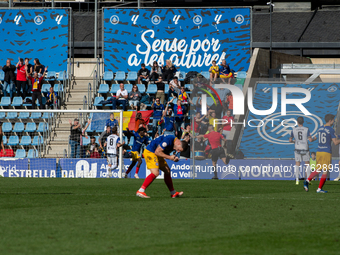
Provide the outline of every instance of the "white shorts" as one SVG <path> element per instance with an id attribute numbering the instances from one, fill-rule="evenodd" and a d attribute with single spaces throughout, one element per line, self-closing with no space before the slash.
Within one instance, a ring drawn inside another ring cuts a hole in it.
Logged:
<path id="1" fill-rule="evenodd" d="M 295 152 L 295 160 L 296 162 L 300 162 L 304 161 L 305 162 L 309 162 L 310 158 L 310 154 L 309 151 L 306 151 L 306 154 L 302 154 L 296 151 Z"/>
<path id="2" fill-rule="evenodd" d="M 107 156 L 107 160 L 109 166 L 110 164 L 112 169 L 117 168 L 118 164 L 118 156 L 114 154 L 110 154 L 108 155 Z"/>

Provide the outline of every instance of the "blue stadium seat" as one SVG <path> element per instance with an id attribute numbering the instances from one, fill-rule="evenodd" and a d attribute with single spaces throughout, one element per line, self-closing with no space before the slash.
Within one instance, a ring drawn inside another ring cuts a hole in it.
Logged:
<path id="1" fill-rule="evenodd" d="M 239 71 L 237 74 L 237 78 L 244 78 L 245 79 L 247 74 L 246 73 L 245 71 Z"/>
<path id="2" fill-rule="evenodd" d="M 49 84 L 43 84 L 41 90 L 42 93 L 48 93 L 50 91 L 51 85 Z"/>
<path id="3" fill-rule="evenodd" d="M 192 85 L 194 84 L 185 84 L 185 88 L 189 90 L 190 91 L 185 91 L 190 94 L 192 91 L 194 86 Z"/>
<path id="4" fill-rule="evenodd" d="M 124 87 L 127 91 L 129 94 L 131 92 L 133 87 L 132 84 L 124 84 Z"/>
<path id="5" fill-rule="evenodd" d="M 165 84 L 165 89 L 164 93 L 167 95 L 169 91 L 169 85 L 167 84 Z"/>
<path id="6" fill-rule="evenodd" d="M 4 112 L 0 112 L 0 119 L 4 119 L 6 117 L 6 113 Z"/>
<path id="7" fill-rule="evenodd" d="M 38 158 L 38 151 L 34 149 L 30 149 L 27 154 L 27 158 Z"/>
<path id="8" fill-rule="evenodd" d="M 98 103 L 103 100 L 104 100 L 104 97 L 96 97 L 94 101 L 94 104 L 92 105 L 97 106 L 101 106 L 103 105 Z"/>
<path id="9" fill-rule="evenodd" d="M 19 137 L 17 136 L 10 136 L 8 141 L 7 144 L 7 145 L 14 146 L 18 145 L 19 143 Z"/>
<path id="10" fill-rule="evenodd" d="M 42 97 L 42 101 L 43 109 L 45 107 L 47 99 L 46 97 Z M 37 98 L 36 103 L 37 104 L 35 105 L 40 106 L 40 104 Z"/>
<path id="11" fill-rule="evenodd" d="M 129 81 L 136 81 L 137 79 L 137 72 L 135 71 L 132 71 L 128 72 L 128 74 L 126 80 Z"/>
<path id="12" fill-rule="evenodd" d="M 42 122 L 40 122 L 37 129 L 37 132 L 42 132 L 47 131 L 49 126 L 48 127 L 48 123 Z"/>
<path id="13" fill-rule="evenodd" d="M 20 145 L 25 146 L 29 146 L 31 143 L 31 137 L 29 136 L 23 136 L 21 139 L 19 146 Z"/>
<path id="14" fill-rule="evenodd" d="M 200 97 L 194 97 L 192 100 L 193 104 L 196 105 L 196 103 L 199 98 Z"/>
<path id="15" fill-rule="evenodd" d="M 50 118 L 53 118 L 53 113 L 44 112 L 42 116 L 43 119 L 48 119 L 50 115 Z"/>
<path id="16" fill-rule="evenodd" d="M 131 136 L 130 140 L 128 145 L 131 146 L 133 146 L 134 140 L 134 136 Z"/>
<path id="17" fill-rule="evenodd" d="M 88 138 L 87 138 L 83 136 L 82 138 L 83 142 L 83 146 L 88 146 L 86 145 L 90 144 L 90 139 L 89 135 Z"/>
<path id="18" fill-rule="evenodd" d="M 103 80 L 106 81 L 112 81 L 113 79 L 113 72 L 111 71 L 107 71 L 105 72 L 104 72 L 103 76 Z"/>
<path id="19" fill-rule="evenodd" d="M 100 125 L 96 130 L 96 132 L 98 132 L 102 133 L 104 130 L 104 126 Z"/>
<path id="20" fill-rule="evenodd" d="M 26 151 L 23 149 L 17 149 L 15 154 L 15 158 L 26 158 Z"/>
<path id="21" fill-rule="evenodd" d="M 34 136 L 32 143 L 33 146 L 38 146 L 43 144 L 43 137 L 41 136 Z"/>
<path id="22" fill-rule="evenodd" d="M 7 115 L 6 119 L 13 119 L 17 118 L 17 112 L 8 112 Z"/>
<path id="23" fill-rule="evenodd" d="M 22 106 L 23 102 L 22 97 L 14 97 L 12 102 L 11 106 L 18 107 Z"/>
<path id="24" fill-rule="evenodd" d="M 45 80 L 49 82 L 51 81 L 55 81 L 57 78 L 57 73 L 54 71 L 48 71 L 48 74 L 47 72 Z"/>
<path id="25" fill-rule="evenodd" d="M 2 139 L 3 140 L 3 144 L 6 145 L 7 143 L 7 137 L 4 135 Z"/>
<path id="26" fill-rule="evenodd" d="M 105 94 L 109 92 L 109 85 L 107 84 L 100 84 L 100 86 L 98 92 L 98 93 L 103 94 Z"/>
<path id="27" fill-rule="evenodd" d="M 58 75 L 58 78 L 57 79 L 60 83 L 63 82 L 64 78 L 67 78 L 67 73 L 64 71 L 60 71 Z"/>
<path id="28" fill-rule="evenodd" d="M 29 123 L 28 124 L 27 122 L 26 127 L 24 131 L 27 132 L 35 132 L 36 130 L 36 124 L 32 122 Z"/>
<path id="29" fill-rule="evenodd" d="M 26 103 L 26 99 L 28 99 L 32 100 L 32 97 L 26 97 L 23 103 L 23 106 L 27 107 L 32 106 L 32 103 Z"/>
<path id="30" fill-rule="evenodd" d="M 99 146 L 99 137 L 101 136 L 95 136 L 96 142 Z"/>
<path id="31" fill-rule="evenodd" d="M 0 81 L 4 81 L 5 74 L 4 73 L 1 69 L 0 71 Z"/>
<path id="32" fill-rule="evenodd" d="M 202 71 L 201 73 L 203 76 L 204 77 L 209 80 L 210 79 L 210 75 L 209 71 Z"/>
<path id="33" fill-rule="evenodd" d="M 57 92 L 62 92 L 63 90 L 63 85 L 61 84 L 55 84 L 54 87 L 54 91 Z"/>
<path id="34" fill-rule="evenodd" d="M 123 136 L 124 142 L 126 144 L 128 144 L 128 140 L 127 136 Z"/>
<path id="35" fill-rule="evenodd" d="M 22 119 L 28 119 L 29 117 L 29 112 L 20 112 L 19 115 L 19 117 L 17 118 Z"/>
<path id="36" fill-rule="evenodd" d="M 2 97 L 1 99 L 0 106 L 10 106 L 11 104 L 11 98 L 9 97 Z"/>
<path id="37" fill-rule="evenodd" d="M 18 123 L 15 123 L 13 130 L 13 132 L 17 132 L 20 133 L 24 131 L 25 127 L 24 128 L 24 123 L 20 122 L 16 122 Z"/>
<path id="38" fill-rule="evenodd" d="M 42 114 L 41 112 L 32 112 L 31 115 L 31 119 L 37 119 L 41 118 Z"/>
<path id="39" fill-rule="evenodd" d="M 12 124 L 7 122 L 5 123 L 3 123 L 2 127 L 2 131 L 5 132 L 11 132 L 12 130 Z"/>
<path id="40" fill-rule="evenodd" d="M 144 84 L 137 84 L 138 89 L 140 93 L 145 93 L 146 89 Z"/>
<path id="41" fill-rule="evenodd" d="M 180 81 L 184 81 L 186 74 L 184 71 L 179 71 L 178 74 L 178 80 Z"/>
<path id="42" fill-rule="evenodd" d="M 118 71 L 117 70 L 116 75 L 114 79 L 116 81 L 124 81 L 125 79 L 126 74 L 125 73 L 124 71 Z"/>
<path id="43" fill-rule="evenodd" d="M 113 84 L 111 87 L 110 93 L 116 94 L 117 92 L 120 88 L 119 84 Z"/>
<path id="44" fill-rule="evenodd" d="M 157 85 L 155 84 L 149 84 L 148 86 L 147 93 L 152 94 L 156 94 L 157 92 Z"/>
<path id="45" fill-rule="evenodd" d="M 214 99 L 210 97 L 207 97 L 207 103 L 210 107 L 211 106 L 214 104 Z"/>

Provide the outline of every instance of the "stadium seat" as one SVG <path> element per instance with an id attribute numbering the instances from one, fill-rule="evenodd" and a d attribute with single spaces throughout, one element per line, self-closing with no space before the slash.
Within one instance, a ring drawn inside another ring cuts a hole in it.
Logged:
<path id="1" fill-rule="evenodd" d="M 188 89 L 190 91 L 185 91 L 190 94 L 192 91 L 194 86 L 192 85 L 194 84 L 185 84 L 185 89 Z"/>
<path id="2" fill-rule="evenodd" d="M 27 158 L 37 158 L 38 156 L 38 151 L 34 149 L 30 149 L 27 154 Z"/>
<path id="3" fill-rule="evenodd" d="M 15 158 L 26 158 L 26 151 L 23 149 L 17 149 L 15 153 Z"/>
<path id="4" fill-rule="evenodd" d="M 2 97 L 1 99 L 0 106 L 4 107 L 5 106 L 10 106 L 11 104 L 11 98 L 9 97 Z"/>
<path id="5" fill-rule="evenodd" d="M 14 97 L 12 102 L 11 106 L 15 107 L 19 107 L 22 106 L 23 102 L 22 97 Z"/>
<path id="6" fill-rule="evenodd" d="M 148 86 L 147 93 L 152 94 L 156 94 L 157 92 L 157 85 L 155 84 L 149 84 Z"/>
<path id="7" fill-rule="evenodd" d="M 3 140 L 3 144 L 6 145 L 7 143 L 7 137 L 4 135 L 2 139 Z"/>
<path id="8" fill-rule="evenodd" d="M 5 122 L 7 123 L 3 123 L 2 127 L 2 131 L 5 132 L 11 132 L 12 130 L 12 125 L 13 124 L 9 123 Z"/>
<path id="9" fill-rule="evenodd" d="M 237 78 L 241 78 L 245 79 L 247 74 L 246 73 L 245 71 L 239 71 L 237 74 Z"/>
<path id="10" fill-rule="evenodd" d="M 194 97 L 192 100 L 193 104 L 196 105 L 196 103 L 199 98 L 200 97 Z"/>
<path id="11" fill-rule="evenodd" d="M 7 145 L 14 146 L 18 145 L 19 143 L 19 137 L 17 136 L 10 136 L 8 141 L 7 144 Z"/>
<path id="12" fill-rule="evenodd" d="M 32 103 L 26 103 L 26 99 L 28 99 L 32 100 L 32 97 L 26 97 L 23 103 L 23 106 L 27 107 L 32 106 Z"/>
<path id="13" fill-rule="evenodd" d="M 48 71 L 48 74 L 47 72 L 45 80 L 49 82 L 54 81 L 56 81 L 57 77 L 57 73 L 54 71 Z"/>
<path id="14" fill-rule="evenodd" d="M 137 84 L 138 89 L 140 93 L 145 93 L 146 89 L 144 84 Z"/>
<path id="15" fill-rule="evenodd" d="M 111 82 L 113 79 L 113 72 L 111 71 L 108 71 L 104 72 L 103 76 L 103 80 L 107 82 L 107 81 Z"/>
<path id="16" fill-rule="evenodd" d="M 4 112 L 0 112 L 0 119 L 4 119 L 6 117 L 6 113 Z"/>
<path id="17" fill-rule="evenodd" d="M 99 146 L 99 137 L 101 136 L 94 136 L 96 140 L 96 142 Z"/>
<path id="18" fill-rule="evenodd" d="M 87 138 L 83 136 L 82 138 L 83 142 L 83 146 L 88 146 L 86 145 L 90 144 L 91 140 L 90 142 L 90 139 L 89 135 L 88 138 Z"/>
<path id="19" fill-rule="evenodd" d="M 67 77 L 67 73 L 64 71 L 60 71 L 58 75 L 57 81 L 58 79 L 59 83 L 62 83 L 65 77 L 66 79 Z"/>
<path id="20" fill-rule="evenodd" d="M 13 130 L 13 132 L 15 132 L 20 133 L 24 131 L 25 127 L 24 128 L 24 123 L 20 122 L 16 122 L 18 123 L 15 123 Z"/>
<path id="21" fill-rule="evenodd" d="M 214 104 L 214 99 L 210 97 L 207 97 L 207 103 L 210 107 L 211 106 Z"/>
<path id="22" fill-rule="evenodd" d="M 37 132 L 44 132 L 45 130 L 45 133 L 48 129 L 49 128 L 48 123 L 42 122 L 40 122 L 37 129 Z"/>
<path id="23" fill-rule="evenodd" d="M 103 94 L 107 94 L 109 91 L 109 85 L 107 84 L 100 84 L 100 86 L 98 92 L 98 93 Z"/>
<path id="24" fill-rule="evenodd" d="M 36 124 L 31 122 L 29 123 L 28 124 L 27 122 L 26 127 L 24 131 L 27 132 L 35 132 L 36 130 Z"/>
<path id="25" fill-rule="evenodd" d="M 96 132 L 102 133 L 104 130 L 104 126 L 100 125 L 102 126 L 99 126 L 96 130 Z"/>
<path id="26" fill-rule="evenodd" d="M 135 71 L 129 71 L 127 76 L 126 81 L 136 81 L 138 77 L 137 76 L 137 72 Z"/>
<path id="27" fill-rule="evenodd" d="M 7 115 L 6 119 L 13 119 L 17 118 L 17 112 L 8 112 Z"/>
<path id="28" fill-rule="evenodd" d="M 243 84 L 233 84 L 240 89 L 242 92 L 243 88 Z"/>
<path id="29" fill-rule="evenodd" d="M 186 74 L 184 71 L 180 71 L 177 73 L 178 77 L 179 82 L 180 81 L 184 81 Z"/>
<path id="30" fill-rule="evenodd" d="M 131 136 L 130 140 L 128 145 L 132 147 L 134 142 L 134 136 Z"/>
<path id="31" fill-rule="evenodd" d="M 43 84 L 41 90 L 42 93 L 48 93 L 51 87 L 51 85 L 49 84 Z"/>
<path id="32" fill-rule="evenodd" d="M 17 118 L 22 119 L 28 119 L 30 115 L 29 116 L 29 112 L 20 112 L 19 115 L 19 117 Z"/>
<path id="33" fill-rule="evenodd" d="M 124 84 L 124 87 L 127 91 L 129 94 L 131 92 L 133 87 L 132 84 Z"/>
<path id="34" fill-rule="evenodd" d="M 120 88 L 119 84 L 113 84 L 111 87 L 110 93 L 116 94 L 117 92 Z"/>
<path id="35" fill-rule="evenodd" d="M 31 137 L 29 136 L 23 136 L 21 139 L 19 146 L 20 145 L 25 146 L 29 146 L 31 143 Z"/>
<path id="36" fill-rule="evenodd" d="M 34 136 L 32 143 L 33 146 L 38 146 L 43 144 L 43 137 L 41 136 Z"/>
<path id="37" fill-rule="evenodd" d="M 42 116 L 43 119 L 48 119 L 50 115 L 50 118 L 53 118 L 53 113 L 50 113 L 44 112 Z"/>
<path id="38" fill-rule="evenodd" d="M 119 81 L 124 81 L 125 79 L 126 74 L 125 73 L 124 71 L 117 71 L 116 74 L 115 78 L 113 79 L 118 82 Z"/>
<path id="39" fill-rule="evenodd" d="M 42 97 L 42 103 L 44 109 L 46 104 L 47 98 L 46 97 Z M 39 99 L 36 100 L 36 104 L 39 108 L 40 104 L 39 101 L 37 100 Z"/>
<path id="40" fill-rule="evenodd" d="M 100 101 L 104 100 L 104 97 L 96 97 L 94 101 L 94 104 L 92 105 L 97 106 L 104 106 L 98 102 L 100 102 Z"/>
<path id="41" fill-rule="evenodd" d="M 55 84 L 54 87 L 54 92 L 63 92 L 63 85 L 61 84 Z"/>
<path id="42" fill-rule="evenodd" d="M 42 115 L 41 112 L 32 112 L 31 115 L 31 119 L 37 119 L 41 118 Z"/>
<path id="43" fill-rule="evenodd" d="M 167 84 L 165 84 L 165 89 L 164 93 L 167 95 L 169 91 L 169 85 Z"/>
<path id="44" fill-rule="evenodd" d="M 202 71 L 201 73 L 203 76 L 204 77 L 209 80 L 210 79 L 210 75 L 209 71 Z"/>

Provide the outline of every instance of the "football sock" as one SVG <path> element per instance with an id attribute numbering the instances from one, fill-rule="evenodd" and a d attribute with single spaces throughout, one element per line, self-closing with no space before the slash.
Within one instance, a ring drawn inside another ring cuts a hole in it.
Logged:
<path id="1" fill-rule="evenodd" d="M 320 172 L 315 171 L 314 172 L 313 171 L 309 177 L 308 177 L 307 181 L 309 182 L 315 177 L 320 174 L 318 173 Z"/>
<path id="2" fill-rule="evenodd" d="M 137 175 L 139 171 L 139 167 L 136 167 L 136 173 Z"/>
<path id="3" fill-rule="evenodd" d="M 164 181 L 166 184 L 170 192 L 173 192 L 174 190 L 173 184 L 171 176 L 171 174 L 164 174 Z"/>
<path id="4" fill-rule="evenodd" d="M 310 171 L 310 167 L 311 166 L 307 165 L 305 170 L 306 172 L 307 179 L 306 177 L 307 180 L 308 176 L 310 176 L 311 172 Z"/>
<path id="5" fill-rule="evenodd" d="M 324 173 L 321 177 L 319 185 L 319 189 L 323 189 L 322 188 L 326 181 L 327 175 L 328 174 L 324 175 Z"/>
<path id="6" fill-rule="evenodd" d="M 144 190 L 153 182 L 156 177 L 153 173 L 149 173 L 151 174 L 147 176 L 142 186 L 141 185 L 141 189 L 145 189 Z M 145 191 L 140 191 L 143 192 Z"/>
<path id="7" fill-rule="evenodd" d="M 298 183 L 299 179 L 299 169 L 300 167 L 295 165 L 295 172 L 296 180 Z"/>

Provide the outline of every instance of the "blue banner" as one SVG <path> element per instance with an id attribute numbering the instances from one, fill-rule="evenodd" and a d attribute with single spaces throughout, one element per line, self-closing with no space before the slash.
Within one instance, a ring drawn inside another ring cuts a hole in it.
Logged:
<path id="1" fill-rule="evenodd" d="M 35 159 L 30 159 L 30 170 L 32 173 L 32 177 L 55 178 L 57 177 L 56 166 L 56 159 L 54 158 L 45 159 L 33 158 Z"/>
<path id="2" fill-rule="evenodd" d="M 7 158 L 4 158 L 0 159 L 0 177 L 33 177 L 32 175 L 32 171 L 28 169 L 28 159 L 23 159 Z"/>
<path id="3" fill-rule="evenodd" d="M 2 36 L 0 43 L 0 66 L 6 65 L 6 59 L 10 59 L 15 66 L 18 61 L 18 57 L 23 58 L 28 58 L 32 59 L 30 63 L 33 65 L 33 59 L 38 58 L 41 64 L 49 67 L 49 70 L 57 72 L 67 70 L 68 47 L 69 19 L 69 9 L 0 9 L 0 29 Z"/>
<path id="4" fill-rule="evenodd" d="M 219 65 L 224 58 L 234 71 L 248 70 L 250 58 L 250 41 L 251 37 L 250 22 L 250 8 L 236 8 L 200 9 L 187 8 L 189 9 L 104 9 L 104 58 L 105 70 L 115 71 L 138 71 L 142 62 L 149 68 L 155 60 L 161 65 L 165 64 L 165 60 L 170 59 L 175 67 L 182 71 L 187 72 L 192 70 L 199 71 L 208 71 L 214 58 Z"/>

